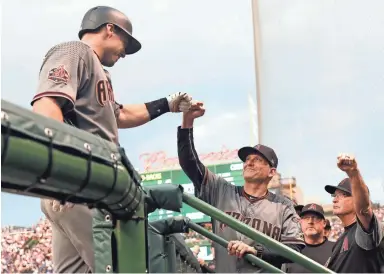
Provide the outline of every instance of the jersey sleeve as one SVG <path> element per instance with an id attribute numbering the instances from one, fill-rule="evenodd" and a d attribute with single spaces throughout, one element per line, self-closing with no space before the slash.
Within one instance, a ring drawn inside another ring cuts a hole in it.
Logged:
<path id="1" fill-rule="evenodd" d="M 355 235 L 355 239 L 358 246 L 365 250 L 371 250 L 375 248 L 380 244 L 384 237 L 384 225 L 378 221 L 377 216 L 374 214 L 370 225 L 371 229 L 368 233 L 363 228 L 358 218 L 357 219 L 357 227 Z"/>
<path id="2" fill-rule="evenodd" d="M 208 169 L 206 167 L 205 172 L 205 174 L 199 195 L 199 198 L 213 206 L 217 206 L 218 201 L 220 197 L 225 197 L 226 193 L 228 189 L 233 188 L 234 187 L 223 178 L 215 174 Z"/>
<path id="3" fill-rule="evenodd" d="M 286 244 L 301 245 L 305 246 L 304 237 L 301 227 L 300 223 L 300 219 L 295 210 L 293 204 L 286 205 L 283 214 L 283 223 L 282 228 L 281 243 Z"/>
<path id="4" fill-rule="evenodd" d="M 36 94 L 35 95 L 32 100 L 31 105 L 33 105 L 35 101 L 43 97 L 52 97 L 56 98 L 65 113 L 73 109 L 79 92 L 86 83 L 90 76 L 88 64 L 88 46 L 80 42 L 70 42 L 57 45 L 48 51 L 41 66 Z"/>
<path id="5" fill-rule="evenodd" d="M 223 193 L 228 186 L 232 186 L 224 179 L 209 171 L 200 160 L 194 146 L 193 128 L 181 128 L 179 125 L 177 137 L 178 149 L 178 156 L 180 165 L 188 177 L 193 183 L 195 190 L 195 195 L 204 201 L 214 206 L 216 206 L 220 193 Z"/>

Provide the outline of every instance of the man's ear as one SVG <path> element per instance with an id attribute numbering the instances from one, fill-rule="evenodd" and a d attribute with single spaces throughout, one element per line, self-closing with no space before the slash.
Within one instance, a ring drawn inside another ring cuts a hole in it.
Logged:
<path id="1" fill-rule="evenodd" d="M 277 171 L 276 168 L 271 168 L 269 173 L 269 177 L 271 178 L 276 175 Z"/>

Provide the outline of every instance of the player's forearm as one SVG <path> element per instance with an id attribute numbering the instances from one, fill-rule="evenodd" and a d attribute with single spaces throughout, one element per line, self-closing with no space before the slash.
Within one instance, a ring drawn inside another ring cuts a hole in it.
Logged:
<path id="1" fill-rule="evenodd" d="M 283 265 L 281 264 L 289 263 L 293 263 L 291 260 L 286 258 L 264 246 L 259 246 L 259 248 L 262 247 L 262 253 L 261 258 L 265 261 L 275 266 L 280 268 Z M 302 245 L 287 244 L 285 245 L 296 251 L 301 253 L 301 250 L 305 247 Z"/>
<path id="2" fill-rule="evenodd" d="M 186 114 L 183 114 L 183 116 L 181 128 L 187 129 L 192 128 L 193 128 L 194 120 L 195 119 L 186 116 Z"/>
<path id="3" fill-rule="evenodd" d="M 352 191 L 352 195 L 356 212 L 357 215 L 365 230 L 369 231 L 371 221 L 373 216 L 373 212 L 370 206 L 370 202 L 368 189 L 364 182 L 364 181 L 358 169 L 348 173 L 348 175 L 351 181 Z"/>
<path id="4" fill-rule="evenodd" d="M 205 166 L 201 162 L 198 157 L 197 153 L 194 146 L 193 137 L 193 128 L 184 128 L 178 127 L 177 139 L 178 149 L 178 153 L 179 163 L 183 170 L 193 183 L 197 191 L 200 191 L 204 178 L 205 172 Z"/>
<path id="5" fill-rule="evenodd" d="M 46 97 L 44 97 L 34 102 L 33 107 L 33 111 L 43 116 L 63 122 L 63 120 L 64 120 L 62 111 L 60 107 L 54 98 Z"/>
<path id="6" fill-rule="evenodd" d="M 125 105 L 121 108 L 120 113 L 118 119 L 118 127 L 121 128 L 131 128 L 135 127 L 140 126 L 150 121 L 150 115 L 147 108 L 145 104 L 134 104 L 130 105 Z"/>

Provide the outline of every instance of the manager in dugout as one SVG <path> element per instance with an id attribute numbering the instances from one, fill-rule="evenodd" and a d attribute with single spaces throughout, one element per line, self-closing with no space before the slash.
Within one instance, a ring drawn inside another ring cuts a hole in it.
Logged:
<path id="1" fill-rule="evenodd" d="M 198 197 L 204 201 L 257 230 L 299 252 L 304 248 L 305 244 L 299 221 L 299 217 L 295 211 L 293 202 L 284 196 L 276 195 L 268 191 L 268 184 L 275 174 L 278 163 L 278 159 L 273 149 L 264 145 L 258 145 L 254 147 L 245 147 L 240 149 L 238 153 L 239 157 L 244 163 L 243 171 L 244 181 L 244 186 L 234 186 L 221 177 L 216 175 L 207 169 L 199 159 L 194 146 L 193 127 L 195 119 L 204 115 L 205 111 L 202 103 L 196 102 L 189 111 L 183 113 L 182 125 L 178 127 L 177 137 L 179 162 L 183 170 L 193 183 Z M 227 249 L 215 244 L 216 272 L 220 273 L 237 272 L 243 273 L 262 272 L 263 270 L 243 259 L 244 253 L 251 253 L 280 269 L 283 264 L 291 261 L 273 252 L 266 247 L 243 235 L 215 220 L 213 224 L 213 232 L 219 236 L 229 241 Z"/>

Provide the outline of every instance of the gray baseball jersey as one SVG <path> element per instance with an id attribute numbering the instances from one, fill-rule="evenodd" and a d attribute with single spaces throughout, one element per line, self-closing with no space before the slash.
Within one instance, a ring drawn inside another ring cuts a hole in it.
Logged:
<path id="1" fill-rule="evenodd" d="M 118 134 L 117 119 L 120 110 L 119 105 L 115 102 L 113 90 L 109 73 L 103 67 L 94 51 L 87 45 L 80 41 L 72 41 L 59 44 L 50 49 L 44 59 L 40 71 L 37 92 L 31 103 L 45 96 L 55 97 L 62 109 L 65 121 L 81 129 L 118 144 Z M 54 212 L 48 202 L 41 202 L 41 208 L 51 223 L 53 232 L 53 241 L 52 241 L 54 272 L 64 273 L 63 272 L 71 273 L 78 272 L 83 273 L 94 272 L 95 266 L 92 232 L 92 210 L 82 205 L 76 205 L 73 209 L 63 212 Z"/>
<path id="2" fill-rule="evenodd" d="M 37 92 L 32 101 L 33 102 L 45 96 L 56 97 L 62 108 L 63 114 L 67 121 L 79 128 L 113 142 L 118 143 L 118 129 L 116 120 L 119 114 L 120 109 L 114 98 L 114 94 L 109 73 L 103 67 L 94 51 L 87 45 L 80 41 L 72 41 L 59 44 L 50 49 L 44 59 L 40 71 Z"/>
<path id="3" fill-rule="evenodd" d="M 250 201 L 248 197 L 243 193 L 243 188 L 234 186 L 221 177 L 217 176 L 206 168 L 206 175 L 205 180 L 201 187 L 200 196 L 201 199 L 231 216 L 272 238 L 284 244 L 304 244 L 303 234 L 299 222 L 299 217 L 296 213 L 293 204 L 288 198 L 270 193 L 265 196 L 254 201 Z M 238 259 L 234 256 L 228 255 L 228 251 L 221 246 L 215 244 L 216 272 L 239 272 L 243 273 L 258 272 L 263 272 L 257 267 L 252 265 L 243 259 Z M 251 246 L 255 246 L 257 243 L 251 239 L 215 220 L 214 223 L 214 233 L 227 240 L 239 240 Z"/>

